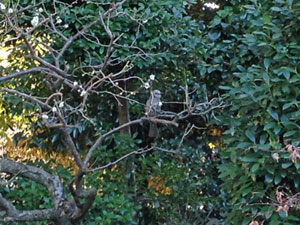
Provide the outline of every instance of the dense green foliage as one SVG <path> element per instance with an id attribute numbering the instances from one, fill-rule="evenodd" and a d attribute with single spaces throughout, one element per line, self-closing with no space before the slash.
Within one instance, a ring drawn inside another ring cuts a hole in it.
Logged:
<path id="1" fill-rule="evenodd" d="M 213 19 L 210 29 L 219 33 L 219 37 L 208 52 L 216 52 L 217 58 L 222 58 L 223 72 L 227 79 L 220 88 L 232 105 L 224 115 L 220 116 L 218 124 L 227 127 L 224 138 L 225 146 L 222 156 L 223 164 L 219 166 L 220 178 L 224 179 L 224 185 L 227 189 L 230 196 L 230 201 L 233 207 L 227 217 L 228 223 L 237 224 L 248 224 L 251 220 L 262 221 L 272 224 L 294 224 L 299 223 L 299 214 L 298 200 L 291 197 L 299 192 L 299 158 L 297 146 L 299 145 L 299 90 L 298 86 L 299 82 L 299 25 L 300 5 L 298 1 L 254 1 L 237 1 L 217 12 L 217 16 Z M 279 195 L 285 196 L 283 201 Z M 286 207 L 284 211 L 282 207 Z"/>
<path id="2" fill-rule="evenodd" d="M 82 224 L 152 224 L 163 223 L 180 224 L 205 223 L 212 218 L 222 219 L 224 196 L 218 196 L 220 192 L 216 166 L 213 162 L 218 163 L 218 148 L 213 152 L 208 146 L 209 141 L 216 141 L 217 137 L 209 133 L 211 127 L 206 124 L 214 115 L 204 113 L 202 117 L 191 117 L 188 121 L 180 122 L 179 128 L 159 127 L 163 136 L 156 141 L 155 145 L 171 150 L 176 150 L 180 144 L 184 131 L 188 126 L 195 125 L 201 129 L 196 129 L 184 139 L 179 155 L 166 152 L 153 152 L 138 156 L 133 156 L 113 167 L 98 173 L 86 175 L 85 180 L 87 186 L 97 187 L 99 193 L 89 214 L 83 219 Z M 188 86 L 193 101 L 206 101 L 219 95 L 208 88 L 217 82 L 206 77 L 204 68 L 199 65 L 196 59 L 199 55 L 199 50 L 202 45 L 200 30 L 206 28 L 202 20 L 194 21 L 186 10 L 191 3 L 184 1 L 126 1 L 120 11 L 127 13 L 110 20 L 110 28 L 116 36 L 121 35 L 112 57 L 117 59 L 118 66 L 105 68 L 107 74 L 118 71 L 127 64 L 134 66 L 125 76 L 137 75 L 146 82 L 149 78 L 149 74 L 156 74 L 156 79 L 152 83 L 154 89 L 162 89 L 164 102 L 183 102 L 185 98 L 185 87 Z M 94 134 L 103 134 L 118 124 L 117 101 L 106 92 L 115 91 L 114 87 L 104 86 L 99 90 L 99 94 L 91 94 L 86 105 L 89 121 L 76 113 L 67 118 L 68 122 L 81 126 L 69 130 L 81 153 L 84 154 L 96 138 Z M 93 165 L 102 165 L 117 159 L 126 153 L 148 145 L 147 128 L 136 126 L 131 129 L 132 136 L 116 135 L 108 137 L 92 158 Z M 103 11 L 106 7 L 89 2 L 82 2 L 71 6 L 57 3 L 58 11 L 57 17 L 62 20 L 60 27 L 64 35 L 68 37 L 98 17 L 98 11 Z M 84 38 L 79 38 L 68 49 L 60 63 L 68 65 L 71 71 L 79 65 L 100 63 L 104 57 L 107 49 Z M 28 137 L 28 146 L 42 148 L 49 153 L 53 151 L 65 151 L 60 131 L 55 129 L 45 129 L 41 119 L 31 123 L 32 136 Z M 34 73 L 30 78 L 22 77 L 11 82 L 3 83 L 3 87 L 12 87 L 24 92 L 30 92 L 33 96 L 47 97 L 51 92 L 45 83 L 44 74 Z M 23 115 L 25 107 L 28 111 L 29 117 L 37 113 L 37 109 L 18 98 L 4 93 L 2 97 L 6 106 L 7 115 Z M 24 63 L 14 59 L 29 53 L 24 42 L 8 43 L 16 45 L 15 50 L 9 56 L 10 66 L 6 68 L 6 72 L 14 71 L 21 67 L 30 67 L 34 62 L 29 60 Z M 138 101 L 145 102 L 150 93 L 139 83 L 135 81 L 129 83 L 128 89 L 135 92 L 133 97 Z M 32 186 L 32 182 L 22 180 L 23 184 L 20 189 L 18 184 L 3 191 L 8 199 L 16 193 L 24 197 Z M 89 32 L 90 37 L 96 37 L 106 45 L 109 41 L 101 24 L 96 24 Z M 131 101 L 129 107 L 131 120 L 140 117 L 144 112 L 144 107 Z M 93 71 L 84 68 L 73 72 L 78 83 L 84 84 Z M 65 103 L 75 108 L 82 99 L 74 97 L 71 88 L 67 87 L 59 91 L 73 100 Z M 37 9 L 33 8 L 28 10 L 28 16 L 19 19 L 19 26 L 30 26 L 32 15 L 36 15 Z M 60 49 L 64 45 L 61 37 L 55 33 L 46 33 L 54 41 L 53 48 Z M 163 106 L 163 110 L 181 111 L 185 106 L 171 103 Z M 67 187 L 70 177 L 69 171 L 61 169 L 58 173 Z M 21 209 L 33 209 L 37 206 L 23 202 L 16 205 Z M 52 1 L 44 1 L 43 12 L 51 12 Z M 44 31 L 42 26 L 32 35 L 37 38 L 44 37 Z M 44 57 L 49 63 L 55 64 L 49 51 Z M 141 50 L 145 53 L 139 57 L 133 55 Z M 37 195 L 44 195 L 45 191 L 37 189 Z M 31 1 L 24 1 L 20 3 L 26 5 Z M 138 48 L 130 46 L 133 41 Z M 41 208 L 46 208 L 50 205 L 44 204 Z M 128 15 L 134 15 L 135 21 Z M 38 165 L 47 169 L 47 165 Z M 21 137 L 15 135 L 15 140 Z M 63 27 L 67 24 L 68 28 Z"/>
<path id="3" fill-rule="evenodd" d="M 299 119 L 300 114 L 299 107 L 300 11 L 300 2 L 291 0 L 243 0 L 219 1 L 220 7 L 217 11 L 211 10 L 206 14 L 202 2 L 182 1 L 128 1 L 121 7 L 125 14 L 110 21 L 112 31 L 117 35 L 122 34 L 112 57 L 118 59 L 118 65 L 105 68 L 107 73 L 119 71 L 127 63 L 134 66 L 124 77 L 136 75 L 146 82 L 150 74 L 156 74 L 156 79 L 151 84 L 153 88 L 162 90 L 163 102 L 179 102 L 185 99 L 185 87 L 189 87 L 192 101 L 203 101 L 214 98 L 225 98 L 229 107 L 180 122 L 179 127 L 160 127 L 161 137 L 153 143 L 161 148 L 174 150 L 181 146 L 180 154 L 157 151 L 138 156 L 134 155 L 112 167 L 85 176 L 85 185 L 96 187 L 99 192 L 93 206 L 81 224 L 206 224 L 213 220 L 217 224 L 256 225 L 260 222 L 273 225 L 286 224 L 298 224 L 300 203 L 298 197 L 300 178 Z M 114 87 L 103 87 L 98 94 L 91 95 L 86 107 L 91 122 L 74 113 L 68 121 L 80 124 L 80 128 L 73 128 L 69 131 L 83 155 L 95 139 L 94 133 L 102 134 L 117 126 L 119 120 L 117 105 L 114 97 L 108 94 Z M 126 153 L 150 144 L 143 126 L 133 126 L 130 136 L 117 134 L 110 136 L 93 156 L 93 165 L 103 165 L 119 158 Z M 20 209 L 48 208 L 49 199 L 44 189 L 27 180 L 17 180 L 8 188 L 0 187 L 1 192 L 9 199 L 18 198 L 16 203 Z M 70 6 L 58 4 L 62 25 L 68 24 L 68 28 L 63 31 L 65 36 L 94 20 L 105 7 L 87 1 Z M 107 49 L 80 37 L 66 52 L 64 59 L 72 69 L 78 65 L 99 62 L 104 58 Z M 43 129 L 41 121 L 33 122 L 28 118 L 32 130 L 40 129 L 27 143 L 52 151 L 65 151 L 59 130 Z M 9 84 L 5 83 L 0 87 L 15 87 L 17 82 L 23 82 L 18 88 L 38 96 L 47 96 L 49 92 L 38 73 L 28 79 L 21 78 Z M 2 94 L 1 108 L 6 118 L 24 113 L 23 108 L 32 113 L 37 110 L 12 95 Z M 128 82 L 128 87 L 137 101 L 146 102 L 148 91 L 137 81 Z M 24 54 L 24 43 L 18 43 L 16 50 L 9 56 L 12 63 L 5 71 L 15 71 L 21 64 L 15 58 Z M 109 41 L 106 36 L 103 27 L 99 24 L 89 30 L 90 37 L 96 37 L 105 44 Z M 129 102 L 130 119 L 138 118 L 144 111 L 143 105 Z M 83 69 L 75 72 L 78 82 L 84 84 L 91 71 Z M 69 169 L 59 167 L 56 171 L 67 182 L 72 178 Z M 184 106 L 169 103 L 163 106 L 164 110 L 181 111 Z M 56 40 L 53 47 L 60 49 L 63 43 L 61 37 L 55 34 L 47 34 Z M 184 131 L 192 125 L 197 126 L 181 143 Z M 25 27 L 32 20 L 29 15 L 19 22 Z M 52 10 L 50 6 L 50 1 L 45 1 L 44 10 Z M 32 200 L 37 197 L 43 202 L 37 206 Z M 81 100 L 75 100 L 67 103 L 75 107 Z M 70 88 L 61 91 L 66 95 L 72 96 Z M 42 29 L 34 34 L 38 36 L 44 33 Z M 50 55 L 44 57 L 52 63 Z M 21 66 L 31 66 L 31 61 Z M 143 55 L 135 56 L 142 49 Z M 41 164 L 45 169 L 50 170 L 47 165 Z M 130 46 L 133 41 L 138 48 Z M 127 15 L 134 15 L 135 21 Z M 24 6 L 31 1 L 23 1 Z M 77 50 L 84 48 L 85 52 Z M 7 125 L 0 128 L 7 129 Z M 220 141 L 221 130 L 223 135 Z"/>

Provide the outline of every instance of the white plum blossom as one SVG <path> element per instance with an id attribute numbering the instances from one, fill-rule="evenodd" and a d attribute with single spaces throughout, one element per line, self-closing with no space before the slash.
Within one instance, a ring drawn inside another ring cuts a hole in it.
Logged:
<path id="1" fill-rule="evenodd" d="M 63 108 L 64 106 L 64 102 L 63 101 L 59 103 L 59 108 Z"/>
<path id="2" fill-rule="evenodd" d="M 13 13 L 13 9 L 11 8 L 9 8 L 8 11 L 9 14 Z"/>
<path id="3" fill-rule="evenodd" d="M 57 24 L 63 23 L 62 22 L 62 20 L 60 18 L 57 20 Z"/>
<path id="4" fill-rule="evenodd" d="M 44 114 L 42 115 L 42 119 L 46 119 L 44 120 L 48 119 L 48 115 Z"/>
<path id="5" fill-rule="evenodd" d="M 0 8 L 1 10 L 5 10 L 6 8 L 6 6 L 2 3 L 0 3 Z"/>
<path id="6" fill-rule="evenodd" d="M 157 104 L 160 106 L 164 105 L 163 104 L 161 101 Z"/>
<path id="7" fill-rule="evenodd" d="M 70 26 L 67 24 L 66 24 L 62 27 L 67 28 Z"/>
<path id="8" fill-rule="evenodd" d="M 31 25 L 33 26 L 37 26 L 39 22 L 39 17 L 38 16 L 34 16 L 32 20 L 31 21 Z"/>
<path id="9" fill-rule="evenodd" d="M 73 84 L 75 87 L 78 86 L 78 82 L 76 81 L 74 81 Z"/>
<path id="10" fill-rule="evenodd" d="M 153 74 L 151 74 L 149 78 L 151 79 L 149 80 L 153 80 L 151 81 L 155 80 L 155 75 Z"/>
<path id="11" fill-rule="evenodd" d="M 43 12 L 43 8 L 39 8 L 38 10 L 41 14 Z"/>
<path id="12" fill-rule="evenodd" d="M 144 82 L 144 87 L 145 89 L 149 89 L 150 87 L 150 85 L 147 81 L 145 84 Z"/>
<path id="13" fill-rule="evenodd" d="M 84 90 L 83 89 L 80 95 L 80 96 L 84 96 L 88 93 Z"/>
<path id="14" fill-rule="evenodd" d="M 57 108 L 55 107 L 53 107 L 52 110 L 53 113 L 57 112 Z"/>

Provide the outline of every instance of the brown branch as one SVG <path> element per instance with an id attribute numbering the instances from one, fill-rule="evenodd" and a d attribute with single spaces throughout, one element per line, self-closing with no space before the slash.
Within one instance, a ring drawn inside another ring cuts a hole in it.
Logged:
<path id="1" fill-rule="evenodd" d="M 65 77 L 67 76 L 66 72 L 61 69 L 60 68 L 56 66 L 51 64 L 44 60 L 40 57 L 35 54 L 35 51 L 33 47 L 29 42 L 27 39 L 27 34 L 24 33 L 23 35 L 24 37 L 24 41 L 27 47 L 31 54 L 31 57 L 36 60 L 43 65 L 48 68 Z"/>
<path id="2" fill-rule="evenodd" d="M 155 147 L 150 147 L 152 148 L 144 149 L 146 150 L 142 149 L 136 150 L 128 153 L 124 155 L 118 159 L 103 166 L 92 169 L 87 171 L 88 172 L 94 173 L 94 172 L 104 169 L 113 165 L 116 165 L 118 163 L 131 155 L 135 154 L 138 155 L 136 154 L 141 154 L 151 151 L 155 149 Z"/>
<path id="3" fill-rule="evenodd" d="M 43 70 L 47 70 L 46 68 L 42 67 L 34 67 L 32 68 L 31 68 L 27 70 L 22 71 L 11 74 L 6 76 L 0 77 L 0 82 L 1 82 L 15 78 L 31 73 L 38 72 L 42 72 Z"/>
<path id="4" fill-rule="evenodd" d="M 160 151 L 174 154 L 178 154 L 179 152 L 176 150 L 169 150 L 164 148 L 158 147 L 156 145 L 155 150 L 156 150 Z"/>
<path id="5" fill-rule="evenodd" d="M 148 117 L 142 117 L 142 118 L 134 120 L 117 127 L 110 131 L 104 134 L 99 137 L 98 138 L 93 145 L 89 150 L 84 161 L 84 168 L 86 168 L 89 161 L 93 153 L 100 145 L 105 138 L 120 130 L 132 125 L 136 124 L 143 123 L 143 121 L 150 121 L 163 124 L 170 125 L 178 126 L 178 124 L 176 122 L 172 121 L 154 118 Z"/>
<path id="6" fill-rule="evenodd" d="M 73 42 L 75 40 L 84 34 L 87 30 L 101 21 L 101 19 L 105 18 L 113 11 L 119 6 L 123 4 L 126 0 L 121 2 L 112 5 L 114 6 L 112 7 L 107 11 L 106 12 L 103 16 L 100 14 L 99 18 L 94 21 L 90 23 L 86 26 L 84 27 L 74 35 L 69 38 L 66 42 L 63 47 L 60 51 L 56 58 L 57 61 L 62 57 L 64 53 L 67 49 Z"/>
<path id="7" fill-rule="evenodd" d="M 81 193 L 81 197 L 83 197 L 85 198 L 85 202 L 83 203 L 81 208 L 78 208 L 78 209 L 74 214 L 73 216 L 74 220 L 77 220 L 83 217 L 91 206 L 95 199 L 97 194 L 97 190 L 94 188 L 92 188 L 88 190 L 83 190 Z"/>
<path id="8" fill-rule="evenodd" d="M 0 172 L 3 172 L 27 178 L 36 182 L 46 187 L 51 195 L 53 204 L 54 204 L 54 209 L 41 210 L 23 211 L 18 210 L 7 200 L 0 195 L 0 205 L 5 209 L 8 214 L 6 220 L 9 221 L 35 221 L 42 220 L 53 219 L 59 215 L 62 210 L 64 204 L 65 198 L 63 187 L 58 177 L 50 175 L 50 174 L 43 170 L 33 166 L 27 165 L 9 160 L 5 159 L 0 159 Z"/>
<path id="9" fill-rule="evenodd" d="M 185 130 L 185 131 L 176 150 L 176 152 L 179 152 L 183 143 L 184 140 L 187 135 L 191 132 L 194 127 L 194 125 L 190 126 L 192 125 L 189 123 Z"/>
<path id="10" fill-rule="evenodd" d="M 5 210 L 9 216 L 17 216 L 18 214 L 17 210 L 13 204 L 2 196 L 0 192 L 0 208 Z"/>
<path id="11" fill-rule="evenodd" d="M 70 135 L 66 129 L 61 129 L 62 132 L 65 140 L 67 144 L 67 146 L 70 150 L 75 159 L 76 163 L 80 169 L 81 171 L 83 168 L 83 162 L 77 150 L 73 140 L 72 139 Z"/>
<path id="12" fill-rule="evenodd" d="M 8 213 L 8 214 L 4 219 L 5 222 L 29 222 L 33 221 L 50 220 L 55 220 L 57 217 L 56 210 L 54 209 L 41 209 L 39 210 L 29 210 L 23 211 L 17 210 L 12 213 L 13 214 Z"/>
<path id="13" fill-rule="evenodd" d="M 51 108 L 52 107 L 39 100 L 35 97 L 18 91 L 16 90 L 9 89 L 7 88 L 2 88 L 4 89 L 0 89 L 0 92 L 7 92 L 13 94 L 15 94 L 30 100 L 37 103 L 38 104 L 44 108 L 50 110 Z"/>

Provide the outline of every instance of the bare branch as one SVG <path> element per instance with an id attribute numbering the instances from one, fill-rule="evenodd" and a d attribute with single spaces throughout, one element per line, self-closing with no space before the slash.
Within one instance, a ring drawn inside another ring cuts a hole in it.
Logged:
<path id="1" fill-rule="evenodd" d="M 167 120 L 160 119 L 149 117 L 142 117 L 142 118 L 135 120 L 131 121 L 120 126 L 115 128 L 112 130 L 102 135 L 97 139 L 93 145 L 89 150 L 87 155 L 84 161 L 84 167 L 87 167 L 87 165 L 93 153 L 101 144 L 103 140 L 107 137 L 120 130 L 125 128 L 126 127 L 131 126 L 135 124 L 143 123 L 143 121 L 150 121 L 163 124 L 170 125 L 178 126 L 179 125 L 175 122 Z"/>
<path id="2" fill-rule="evenodd" d="M 34 67 L 32 68 L 31 68 L 27 70 L 22 71 L 10 74 L 6 76 L 0 77 L 0 82 L 6 81 L 11 79 L 19 77 L 30 73 L 39 72 L 43 72 L 48 71 L 48 69 L 43 67 Z"/>
<path id="3" fill-rule="evenodd" d="M 121 161 L 130 156 L 134 154 L 141 154 L 151 151 L 155 149 L 155 147 L 150 147 L 152 148 L 145 149 L 141 149 L 130 152 L 124 155 L 118 159 L 103 166 L 92 169 L 87 171 L 87 172 L 91 172 L 93 173 L 95 172 L 117 164 Z"/>
<path id="4" fill-rule="evenodd" d="M 81 170 L 83 169 L 83 162 L 81 158 L 73 141 L 70 135 L 67 131 L 66 129 L 61 129 L 62 132 L 64 136 L 65 140 L 67 144 L 67 146 L 70 150 L 75 159 L 76 163 Z"/>
<path id="5" fill-rule="evenodd" d="M 65 197 L 62 184 L 57 176 L 53 176 L 43 170 L 36 167 L 27 165 L 9 160 L 4 159 L 0 159 L 0 172 L 3 172 L 20 176 L 30 179 L 46 187 L 51 195 L 52 199 L 55 209 L 49 210 L 51 209 L 45 210 L 21 211 L 16 210 L 14 206 L 1 196 L 0 197 L 0 204 L 3 208 L 7 210 L 8 216 L 7 221 L 34 221 L 39 220 L 52 219 L 57 216 L 57 212 L 62 211 L 65 199 Z M 30 216 L 32 217 L 30 220 Z"/>
<path id="6" fill-rule="evenodd" d="M 41 101 L 37 99 L 38 98 L 24 93 L 20 92 L 19 91 L 6 88 L 2 88 L 4 89 L 0 89 L 0 92 L 7 92 L 13 94 L 15 94 L 22 97 L 30 100 L 37 103 L 38 104 L 44 108 L 50 110 L 51 108 L 52 107 L 48 105 Z"/>

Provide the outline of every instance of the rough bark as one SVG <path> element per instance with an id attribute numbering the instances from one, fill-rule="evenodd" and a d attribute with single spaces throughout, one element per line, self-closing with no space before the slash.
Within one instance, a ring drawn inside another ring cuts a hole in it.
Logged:
<path id="1" fill-rule="evenodd" d="M 118 97 L 118 108 L 119 124 L 120 126 L 129 122 L 130 120 L 129 113 L 128 100 L 125 98 Z M 124 134 L 131 135 L 131 133 L 130 126 L 126 126 L 128 127 L 125 127 L 120 130 L 120 134 Z M 126 91 L 126 85 L 127 85 L 125 81 L 121 81 L 119 85 L 122 89 Z"/>
<path id="2" fill-rule="evenodd" d="M 9 160 L 5 159 L 0 159 L 0 172 L 6 173 L 27 178 L 46 187 L 51 195 L 54 208 L 47 209 L 33 210 L 27 210 L 25 211 L 16 209 L 16 208 L 13 204 L 0 194 L 0 209 L 4 210 L 6 214 L 3 221 L 10 222 L 35 221 L 45 220 L 49 220 L 56 221 L 57 224 L 71 224 L 70 220 L 68 216 L 64 215 L 64 210 L 66 199 L 64 193 L 63 187 L 58 177 L 59 176 L 53 176 L 43 170 L 36 167 L 27 165 Z"/>

